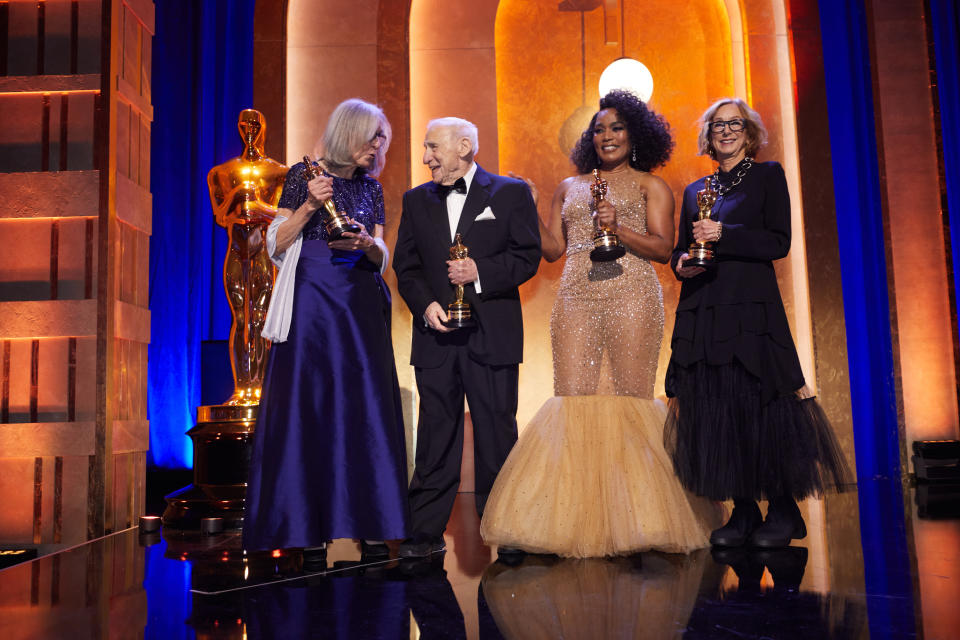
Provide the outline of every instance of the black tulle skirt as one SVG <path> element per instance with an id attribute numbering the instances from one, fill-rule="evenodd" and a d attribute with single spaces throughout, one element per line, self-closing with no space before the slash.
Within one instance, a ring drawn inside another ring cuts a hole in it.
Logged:
<path id="1" fill-rule="evenodd" d="M 728 364 L 710 365 L 700 361 L 685 367 L 671 364 L 672 391 L 664 433 L 665 445 L 681 483 L 694 494 L 718 500 L 737 498 L 763 499 L 788 495 L 798 500 L 849 483 L 850 473 L 829 421 L 814 397 L 802 398 L 799 394 L 779 395 L 768 402 L 762 397 L 760 380 L 735 359 Z"/>

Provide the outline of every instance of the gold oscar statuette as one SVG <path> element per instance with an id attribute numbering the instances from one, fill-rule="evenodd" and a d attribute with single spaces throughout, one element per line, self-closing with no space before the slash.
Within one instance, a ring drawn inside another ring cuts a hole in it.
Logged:
<path id="1" fill-rule="evenodd" d="M 593 237 L 594 247 L 590 254 L 591 260 L 595 262 L 604 262 L 617 260 L 625 254 L 625 249 L 615 232 L 605 226 L 595 222 L 596 229 Z M 596 207 L 606 198 L 607 188 L 607 181 L 601 178 L 598 169 L 593 170 L 594 182 L 590 187 Z"/>
<path id="2" fill-rule="evenodd" d="M 261 335 L 274 285 L 275 270 L 266 246 L 267 229 L 276 214 L 288 168 L 265 155 L 266 121 L 261 112 L 246 108 L 239 114 L 238 127 L 244 146 L 241 155 L 213 167 L 206 176 L 215 222 L 227 230 L 228 244 L 223 269 L 223 282 L 233 317 L 229 339 L 234 391 L 224 403 L 197 407 L 197 424 L 187 432 L 193 443 L 193 483 L 164 497 L 167 503 L 162 519 L 165 528 L 200 529 L 203 518 L 218 518 L 228 530 L 242 526 L 253 435 L 257 417 L 270 342 Z"/>
<path id="3" fill-rule="evenodd" d="M 344 232 L 357 233 L 361 232 L 361 227 L 357 224 L 350 222 L 345 213 L 337 211 L 334 203 L 332 199 L 327 199 L 322 204 L 326 220 L 325 225 L 329 239 L 334 240 L 340 239 Z M 305 173 L 308 181 L 323 175 L 323 167 L 311 160 L 309 156 L 304 156 L 303 161 L 306 166 Z"/>
<path id="4" fill-rule="evenodd" d="M 472 312 L 469 304 L 463 301 L 464 293 L 464 286 L 459 284 L 455 286 L 455 300 L 448 305 L 447 314 L 448 320 L 442 324 L 448 328 L 454 329 L 463 328 L 469 328 L 475 326 L 475 321 L 472 317 Z M 450 249 L 449 254 L 451 260 L 465 260 L 469 255 L 469 250 L 462 242 L 461 233 L 456 233 L 454 244 Z"/>
<path id="5" fill-rule="evenodd" d="M 704 241 L 691 243 L 688 248 L 689 257 L 683 263 L 684 267 L 692 266 L 704 268 L 710 268 L 714 266 L 715 262 L 714 242 Z M 704 182 L 704 188 L 697 192 L 698 214 L 698 220 L 711 219 L 712 209 L 718 197 L 718 193 L 711 185 L 711 178 L 707 177 Z"/>
<path id="6" fill-rule="evenodd" d="M 270 344 L 261 333 L 273 287 L 275 271 L 266 249 L 266 230 L 275 215 L 288 167 L 267 157 L 264 151 L 266 123 L 262 113 L 252 109 L 244 109 L 239 115 L 238 128 L 245 147 L 241 155 L 211 169 L 208 174 L 208 186 L 216 222 L 227 230 L 229 242 L 224 262 L 223 281 L 233 318 L 229 342 L 234 381 L 234 393 L 223 405 L 238 407 L 254 407 L 259 404 L 262 382 Z"/>

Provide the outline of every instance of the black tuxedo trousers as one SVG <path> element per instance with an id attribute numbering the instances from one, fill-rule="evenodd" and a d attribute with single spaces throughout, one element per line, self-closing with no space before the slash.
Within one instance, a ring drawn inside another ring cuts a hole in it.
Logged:
<path id="1" fill-rule="evenodd" d="M 482 291 L 476 291 L 473 284 L 465 285 L 465 299 L 471 306 L 477 326 L 447 333 L 430 330 L 423 321 L 424 312 L 432 302 L 445 307 L 454 298 L 447 267 L 451 237 L 446 199 L 431 182 L 405 192 L 393 263 L 400 293 L 413 314 L 411 362 L 415 369 L 420 405 L 414 475 L 409 490 L 412 534 L 439 536 L 445 529 L 459 485 L 464 423 L 464 401 L 469 405 L 473 426 L 477 512 L 481 513 L 498 472 L 517 438 L 518 367 L 523 355 L 523 330 L 519 286 L 535 274 L 541 257 L 537 210 L 527 185 L 521 181 L 491 174 L 477 166 L 456 228 L 476 265 Z"/>
<path id="2" fill-rule="evenodd" d="M 460 479 L 464 433 L 464 395 L 469 406 L 473 430 L 476 509 L 481 516 L 488 496 L 498 472 L 517 439 L 518 365 L 491 366 L 478 363 L 471 359 L 466 345 L 449 348 L 451 352 L 441 366 L 429 368 L 415 367 L 417 386 L 421 396 L 414 475 L 409 488 L 409 499 L 412 516 L 411 529 L 414 535 L 440 536 L 444 530 L 455 500 Z"/>

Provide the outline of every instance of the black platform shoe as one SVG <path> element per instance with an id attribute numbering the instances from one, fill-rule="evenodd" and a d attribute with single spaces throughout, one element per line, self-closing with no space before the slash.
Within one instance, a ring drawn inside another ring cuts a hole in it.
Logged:
<path id="1" fill-rule="evenodd" d="M 711 545 L 725 547 L 738 547 L 744 545 L 752 533 L 762 522 L 762 515 L 756 503 L 751 500 L 739 500 L 735 501 L 735 507 L 727 523 L 722 527 L 712 532 L 710 539 Z"/>
<path id="2" fill-rule="evenodd" d="M 317 572 L 326 570 L 327 544 L 325 543 L 319 547 L 308 547 L 303 549 L 302 556 L 302 562 L 303 570 L 309 572 Z"/>
<path id="3" fill-rule="evenodd" d="M 522 564 L 527 553 L 521 549 L 507 546 L 498 546 L 497 553 L 498 561 L 503 564 L 513 567 Z"/>
<path id="4" fill-rule="evenodd" d="M 373 541 L 361 540 L 361 558 L 364 560 L 377 560 L 389 558 L 390 552 L 388 545 L 384 542 L 380 541 Z"/>
<path id="5" fill-rule="evenodd" d="M 791 497 L 772 499 L 769 505 L 767 516 L 763 524 L 754 531 L 750 539 L 752 545 L 763 548 L 774 548 L 787 547 L 792 539 L 803 539 L 806 535 L 806 528 L 798 506 Z"/>

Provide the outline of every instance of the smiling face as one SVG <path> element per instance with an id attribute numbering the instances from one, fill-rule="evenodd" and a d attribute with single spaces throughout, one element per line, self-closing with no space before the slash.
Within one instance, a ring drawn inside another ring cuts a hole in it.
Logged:
<path id="1" fill-rule="evenodd" d="M 424 150 L 422 161 L 431 171 L 433 183 L 451 185 L 459 178 L 465 175 L 470 166 L 470 142 L 466 137 L 457 138 L 453 127 L 435 126 L 427 130 L 423 144 Z"/>
<path id="2" fill-rule="evenodd" d="M 729 102 L 720 107 L 711 119 L 711 123 L 736 121 L 740 121 L 741 127 L 739 131 L 732 131 L 730 124 L 724 125 L 719 132 L 710 127 L 710 143 L 715 152 L 717 161 L 735 164 L 744 158 L 746 154 L 747 133 L 742 124 L 745 119 L 738 106 Z"/>
<path id="3" fill-rule="evenodd" d="M 626 122 L 622 121 L 617 111 L 611 107 L 598 112 L 593 129 L 593 144 L 602 169 L 611 170 L 627 163 L 631 152 L 631 147 Z"/>

